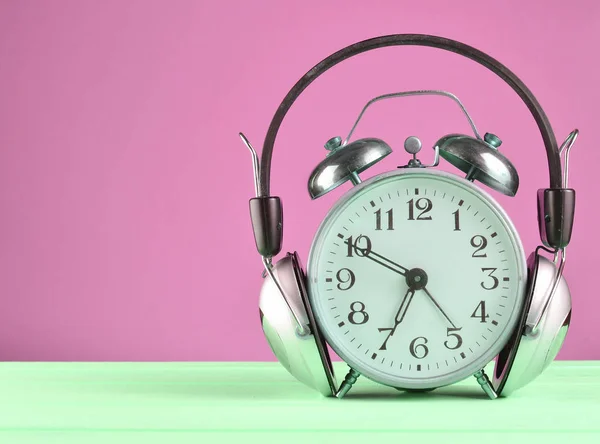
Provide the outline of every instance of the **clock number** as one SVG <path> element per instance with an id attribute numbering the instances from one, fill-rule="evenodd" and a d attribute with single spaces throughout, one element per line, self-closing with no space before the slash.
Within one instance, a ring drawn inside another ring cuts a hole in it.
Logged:
<path id="1" fill-rule="evenodd" d="M 424 359 L 428 354 L 429 350 L 426 345 L 428 341 L 425 337 L 417 337 L 411 341 L 409 348 L 410 354 L 414 357 L 418 359 Z M 422 338 L 423 343 L 416 344 L 416 342 Z"/>
<path id="2" fill-rule="evenodd" d="M 336 277 L 339 282 L 337 285 L 337 289 L 344 291 L 349 290 L 354 285 L 355 281 L 355 275 L 350 269 L 346 268 L 342 268 L 336 273 Z M 343 284 L 348 284 L 344 288 Z"/>
<path id="3" fill-rule="evenodd" d="M 409 205 L 409 213 L 408 220 L 415 220 L 414 215 L 414 207 L 422 212 L 417 216 L 416 220 L 432 220 L 432 216 L 423 216 L 427 213 L 432 210 L 432 202 L 427 198 L 421 198 L 417 200 L 412 199 L 407 202 Z"/>
<path id="4" fill-rule="evenodd" d="M 489 318 L 489 314 L 486 314 L 486 312 L 485 301 L 482 300 L 477 306 L 473 313 L 472 312 L 471 318 L 478 318 L 480 319 L 480 323 L 487 323 L 486 319 Z"/>
<path id="5" fill-rule="evenodd" d="M 354 301 L 350 306 L 351 311 L 348 316 L 349 322 L 356 325 L 360 325 L 365 324 L 369 320 L 369 316 L 365 309 L 365 304 L 359 301 Z M 354 308 L 358 305 L 359 308 Z"/>
<path id="6" fill-rule="evenodd" d="M 499 283 L 499 279 L 495 276 L 492 274 L 498 269 L 496 268 L 482 268 L 480 269 L 484 272 L 489 272 L 488 276 L 492 278 L 493 282 L 493 283 L 490 287 L 486 286 L 484 282 L 482 280 L 481 285 L 485 290 L 492 290 L 498 287 Z"/>
<path id="7" fill-rule="evenodd" d="M 379 349 L 380 350 L 387 350 L 386 346 L 387 342 L 392 335 L 394 331 L 394 328 L 378 328 L 378 331 L 381 332 L 385 331 L 389 331 L 388 335 L 383 343 Z"/>
<path id="8" fill-rule="evenodd" d="M 353 254 L 355 251 L 357 256 L 362 257 L 366 256 L 370 253 L 372 248 L 372 244 L 370 238 L 363 235 L 359 235 L 354 242 L 353 236 L 348 237 L 348 238 L 345 242 L 348 246 L 347 253 L 347 257 L 353 257 Z M 364 247 L 361 245 L 364 238 Z"/>
<path id="9" fill-rule="evenodd" d="M 459 334 L 454 332 L 460 331 L 463 327 L 459 328 L 447 328 L 447 336 L 456 338 L 456 345 L 452 346 L 449 345 L 449 339 L 444 342 L 445 347 L 451 350 L 459 349 L 463 342 L 462 338 Z"/>
<path id="10" fill-rule="evenodd" d="M 452 213 L 454 216 L 454 231 L 461 231 L 460 228 L 460 215 L 458 208 L 456 211 Z"/>
<path id="11" fill-rule="evenodd" d="M 389 209 L 385 214 L 387 214 L 387 230 L 394 230 L 393 221 L 393 209 Z M 376 218 L 376 226 L 375 230 L 378 231 L 382 230 L 381 225 L 381 209 L 380 209 L 375 212 Z"/>
<path id="12" fill-rule="evenodd" d="M 477 257 L 475 258 L 483 257 L 487 257 L 487 253 L 480 253 L 480 251 L 484 250 L 487 246 L 487 240 L 484 236 L 480 235 L 476 235 L 471 238 L 470 245 L 475 248 L 477 249 L 472 253 L 472 257 Z"/>

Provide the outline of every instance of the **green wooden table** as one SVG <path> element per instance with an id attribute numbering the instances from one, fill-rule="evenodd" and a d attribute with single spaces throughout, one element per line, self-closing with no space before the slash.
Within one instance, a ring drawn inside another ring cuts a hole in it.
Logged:
<path id="1" fill-rule="evenodd" d="M 345 400 L 323 398 L 298 383 L 277 363 L 0 363 L 0 443 L 154 443 L 301 442 L 305 444 L 316 442 L 377 442 L 501 443 L 600 443 L 600 362 L 556 362 L 532 385 L 510 398 L 488 401 L 473 380 L 425 394 L 404 393 L 374 384 L 362 378 Z M 338 363 L 336 367 L 339 376 L 344 374 L 346 366 Z"/>

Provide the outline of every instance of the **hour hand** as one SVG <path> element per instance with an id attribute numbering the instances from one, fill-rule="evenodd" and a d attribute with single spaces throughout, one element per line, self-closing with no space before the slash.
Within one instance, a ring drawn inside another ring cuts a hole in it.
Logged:
<path id="1" fill-rule="evenodd" d="M 386 346 L 389 339 L 394 333 L 399 324 L 403 321 L 408 308 L 413 298 L 415 292 L 415 288 L 409 287 L 401 303 L 398 311 L 395 318 L 395 325 L 391 328 L 379 328 L 378 331 L 380 332 L 385 331 L 389 331 L 388 335 L 379 350 L 387 350 Z"/>
<path id="2" fill-rule="evenodd" d="M 345 243 L 353 248 L 357 256 L 361 257 L 365 257 L 380 265 L 393 271 L 405 277 L 409 269 L 400 265 L 389 259 L 373 251 L 369 240 L 366 247 L 364 248 L 357 246 L 355 242 L 352 246 L 348 239 L 343 242 Z M 360 238 L 360 236 L 357 240 L 357 243 Z"/>
<path id="3" fill-rule="evenodd" d="M 404 318 L 408 308 L 413 298 L 415 291 L 413 288 L 409 288 L 405 296 L 397 313 L 395 320 L 395 324 L 394 329 L 402 322 Z"/>

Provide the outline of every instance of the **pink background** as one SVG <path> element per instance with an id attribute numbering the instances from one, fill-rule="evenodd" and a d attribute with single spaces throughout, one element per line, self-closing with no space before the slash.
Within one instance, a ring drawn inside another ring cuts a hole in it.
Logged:
<path id="1" fill-rule="evenodd" d="M 561 141 L 574 126 L 582 131 L 572 157 L 572 184 L 578 191 L 576 226 L 566 272 L 573 294 L 572 328 L 560 356 L 564 359 L 600 359 L 598 272 L 598 149 L 600 3 L 593 1 L 515 1 L 495 2 L 421 1 L 299 2 L 277 1 L 0 1 L 0 360 L 272 360 L 259 326 L 257 304 L 261 267 L 252 239 L 246 203 L 253 193 L 250 157 L 236 135 L 242 129 L 258 147 L 283 95 L 306 70 L 335 50 L 353 42 L 381 34 L 420 32 L 446 36 L 477 46 L 506 64 L 528 84 L 545 108 Z M 535 124 L 518 97 L 496 77 L 471 61 L 433 49 L 390 48 L 359 56 L 329 72 L 306 91 L 285 120 L 274 158 L 273 191 L 285 198 L 285 249 L 297 249 L 305 259 L 316 227 L 340 191 L 312 203 L 305 190 L 308 174 L 325 153 L 321 146 L 330 136 L 346 134 L 364 102 L 377 94 L 425 88 L 447 89 L 461 97 L 482 132 L 494 132 L 504 140 L 503 150 L 521 172 L 521 189 L 516 199 L 498 198 L 512 217 L 529 252 L 538 244 L 534 190 L 547 184 L 544 151 Z M 390 142 L 396 153 L 366 175 L 388 170 L 405 161 L 401 145 L 405 137 L 417 134 L 428 148 L 443 134 L 470 129 L 456 106 L 445 98 L 413 98 L 376 105 L 366 117 L 356 136 L 378 136 Z"/>

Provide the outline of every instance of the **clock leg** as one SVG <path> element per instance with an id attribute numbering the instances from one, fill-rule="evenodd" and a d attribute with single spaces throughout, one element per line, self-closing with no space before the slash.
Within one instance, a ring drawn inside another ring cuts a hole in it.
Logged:
<path id="1" fill-rule="evenodd" d="M 350 369 L 335 396 L 340 399 L 344 397 L 349 391 L 358 378 L 361 374 L 357 371 L 351 368 Z"/>
<path id="2" fill-rule="evenodd" d="M 491 383 L 483 368 L 474 374 L 474 376 L 482 388 L 484 392 L 488 395 L 490 399 L 495 399 L 499 397 L 493 388 Z"/>

